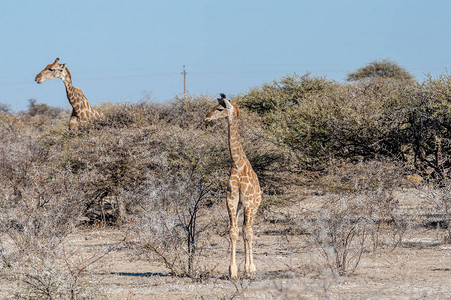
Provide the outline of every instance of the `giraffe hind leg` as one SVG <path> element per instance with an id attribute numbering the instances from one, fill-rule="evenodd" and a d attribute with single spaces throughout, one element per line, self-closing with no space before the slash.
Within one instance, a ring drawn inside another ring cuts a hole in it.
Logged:
<path id="1" fill-rule="evenodd" d="M 253 240 L 253 231 L 252 224 L 253 226 L 254 212 L 249 208 L 245 208 L 245 223 L 243 227 L 243 235 L 245 250 L 245 275 L 250 276 L 254 274 L 256 270 L 253 260 L 253 250 L 252 246 Z"/>

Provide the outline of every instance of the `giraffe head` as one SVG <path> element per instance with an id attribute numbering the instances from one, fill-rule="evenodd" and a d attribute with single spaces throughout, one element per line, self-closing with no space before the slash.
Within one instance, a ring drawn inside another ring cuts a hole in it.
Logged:
<path id="1" fill-rule="evenodd" d="M 210 121 L 225 118 L 233 119 L 232 118 L 238 117 L 239 113 L 239 110 L 237 105 L 233 103 L 226 99 L 226 96 L 222 93 L 221 93 L 219 98 L 217 99 L 218 103 L 206 117 L 205 119 L 206 121 Z"/>
<path id="2" fill-rule="evenodd" d="M 67 74 L 68 74 L 65 63 L 61 64 L 58 63 L 59 59 L 60 58 L 56 58 L 54 62 L 50 64 L 47 65 L 40 73 L 36 75 L 35 80 L 39 84 L 47 80 L 55 78 L 59 78 L 64 79 Z"/>

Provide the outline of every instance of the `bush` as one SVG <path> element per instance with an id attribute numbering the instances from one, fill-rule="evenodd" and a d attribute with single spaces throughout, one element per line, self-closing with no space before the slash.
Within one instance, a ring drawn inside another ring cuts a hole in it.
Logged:
<path id="1" fill-rule="evenodd" d="M 354 162 L 373 159 L 380 156 L 403 161 L 408 168 L 415 169 L 432 178 L 438 178 L 438 151 L 440 147 L 445 169 L 449 170 L 450 163 L 449 158 L 450 149 L 449 136 L 450 113 L 449 94 L 451 86 L 448 75 L 443 75 L 436 79 L 430 78 L 421 84 L 389 78 L 379 78 L 342 85 L 322 78 L 312 78 L 308 75 L 300 77 L 295 75 L 252 90 L 246 95 L 239 97 L 239 102 L 253 112 L 259 115 L 266 132 L 266 138 L 278 146 L 287 146 L 296 160 L 291 164 L 297 171 L 324 171 L 331 160 Z"/>
<path id="2" fill-rule="evenodd" d="M 451 94 L 451 75 L 444 74 L 435 79 L 430 76 L 416 88 L 413 98 L 412 105 L 408 112 L 408 121 L 406 124 L 406 131 L 408 140 L 407 149 L 413 153 L 413 164 L 424 174 L 438 180 L 442 181 L 450 176 L 451 164 Z"/>
<path id="3" fill-rule="evenodd" d="M 39 191 L 45 187 L 36 183 L 44 181 L 50 185 L 74 183 L 74 188 L 65 187 L 68 197 L 75 197 L 83 215 L 88 218 L 90 224 L 97 223 L 105 225 L 120 224 L 125 221 L 128 215 L 133 215 L 138 208 L 148 180 L 168 176 L 165 168 L 175 173 L 188 171 L 194 162 L 202 158 L 202 169 L 197 169 L 200 174 L 223 173 L 228 172 L 229 160 L 227 141 L 227 130 L 225 124 L 207 124 L 204 119 L 208 111 L 213 105 L 206 96 L 191 97 L 186 103 L 178 100 L 164 104 L 154 104 L 148 103 L 112 105 L 104 103 L 100 108 L 104 115 L 76 132 L 68 131 L 67 123 L 69 118 L 68 112 L 61 113 L 57 118 L 38 114 L 32 116 L 28 114 L 2 115 L 2 144 L 11 146 L 11 155 L 3 156 L 15 160 L 3 165 L 0 182 L 5 188 L 7 203 L 18 193 L 29 193 L 31 183 L 35 185 Z M 277 160 L 274 146 L 265 144 L 261 136 L 261 125 L 244 113 L 243 120 L 248 126 L 243 128 L 244 143 L 251 151 L 249 157 L 262 172 Z M 48 188 L 44 191 L 49 195 L 62 194 L 61 187 Z M 39 181 L 32 176 L 30 167 L 35 163 Z M 16 149 L 21 149 L 21 154 L 13 155 Z M 9 153 L 9 149 L 4 149 L 4 153 Z M 22 155 L 32 155 L 27 158 Z M 162 163 L 168 166 L 163 168 Z"/>
<path id="4" fill-rule="evenodd" d="M 0 113 L 6 114 L 10 112 L 10 109 L 8 105 L 1 103 L 0 104 Z"/>
<path id="5" fill-rule="evenodd" d="M 34 99 L 29 99 L 29 106 L 27 114 L 32 117 L 39 115 L 42 115 L 51 118 L 55 118 L 61 113 L 65 111 L 61 108 L 57 108 L 49 106 L 45 104 L 37 104 L 37 101 Z"/>
<path id="6" fill-rule="evenodd" d="M 252 89 L 247 95 L 238 97 L 235 99 L 239 104 L 240 106 L 264 116 L 275 111 L 284 111 L 292 106 L 303 102 L 310 97 L 315 95 L 327 93 L 334 89 L 337 85 L 334 81 L 329 81 L 324 77 L 313 77 L 308 73 L 301 76 L 297 74 L 290 76 L 284 76 L 281 80 L 263 84 L 264 86 Z"/>
<path id="7" fill-rule="evenodd" d="M 403 121 L 399 117 L 398 106 L 405 107 L 405 89 L 399 83 L 388 81 L 368 82 L 342 86 L 335 83 L 325 83 L 323 79 L 316 79 L 317 83 L 322 83 L 315 93 L 299 93 L 300 97 L 263 115 L 263 121 L 274 142 L 286 145 L 291 149 L 297 158 L 298 168 L 310 170 L 320 170 L 324 169 L 330 157 L 355 160 L 374 157 L 379 153 L 395 157 L 400 151 L 402 140 L 398 133 Z M 251 100 L 255 93 L 250 92 Z M 247 103 L 245 95 L 243 102 Z M 287 97 L 291 95 L 297 93 L 289 93 Z M 301 81 L 298 86 L 303 86 Z"/>
<path id="8" fill-rule="evenodd" d="M 73 259 L 66 256 L 63 250 L 63 243 L 67 237 L 74 229 L 83 213 L 83 193 L 80 187 L 80 183 L 67 170 L 58 168 L 48 163 L 52 154 L 42 140 L 36 139 L 36 135 L 25 130 L 21 130 L 24 124 L 19 121 L 7 124 L 0 124 L 2 135 L 2 142 L 0 144 L 0 245 L 1 277 L 16 281 L 18 285 L 16 297 L 26 299 L 78 298 L 82 296 L 88 298 L 86 291 L 92 284 L 85 281 L 87 272 L 75 274 L 64 264 L 64 259 Z"/>
<path id="9" fill-rule="evenodd" d="M 211 236 L 219 231 L 218 226 L 222 227 L 225 233 L 227 221 L 226 217 L 215 214 L 215 206 L 211 205 L 224 197 L 224 176 L 217 174 L 202 175 L 199 169 L 204 162 L 198 161 L 191 169 L 173 174 L 171 170 L 167 170 L 170 176 L 163 178 L 155 178 L 147 183 L 147 196 L 141 205 L 142 209 L 137 216 L 137 223 L 130 228 L 135 234 L 138 251 L 148 257 L 155 258 L 163 263 L 174 276 L 187 276 L 197 280 L 208 276 L 215 268 L 204 263 L 207 248 L 211 249 Z"/>
<path id="10" fill-rule="evenodd" d="M 20 299 L 101 299 L 101 288 L 97 283 L 92 280 L 92 270 L 102 255 L 96 256 L 86 261 L 79 262 L 80 253 L 73 253 L 69 256 L 61 243 L 55 248 L 46 250 L 45 253 L 29 250 L 24 253 L 20 253 L 16 259 L 8 261 L 8 266 L 3 270 L 4 274 L 0 274 L 2 276 L 17 283 L 17 288 L 14 292 L 15 298 Z"/>
<path id="11" fill-rule="evenodd" d="M 76 268 L 64 254 L 63 243 L 70 232 L 85 219 L 89 224 L 118 225 L 131 221 L 129 225 L 156 223 L 148 228 L 139 227 L 140 237 L 146 236 L 167 256 L 177 253 L 179 260 L 171 262 L 175 275 L 187 275 L 197 278 L 203 273 L 198 269 L 204 247 L 199 240 L 199 234 L 210 233 L 215 227 L 205 215 L 208 207 L 214 207 L 225 198 L 225 186 L 229 165 L 229 154 L 227 150 L 226 127 L 221 124 L 207 124 L 203 119 L 213 104 L 204 97 L 197 97 L 184 104 L 178 101 L 161 105 L 147 103 L 119 105 L 102 104 L 104 116 L 75 132 L 68 131 L 66 115 L 52 120 L 44 116 L 24 114 L 1 116 L 0 175 L 1 232 L 6 234 L 14 241 L 14 250 L 2 252 L 2 260 L 9 271 L 4 274 L 20 283 L 20 295 L 31 297 L 61 297 L 68 292 L 77 294 L 79 286 L 85 286 L 85 271 L 77 275 Z M 157 225 L 171 229 L 174 235 L 174 244 L 158 244 L 167 241 L 166 231 L 158 231 Z M 162 224 L 161 216 L 166 216 Z M 76 264 L 82 267 L 87 263 Z M 37 127 L 37 118 L 41 118 Z M 226 217 L 223 224 L 226 229 Z"/>
<path id="12" fill-rule="evenodd" d="M 385 79 L 387 78 L 392 79 L 404 81 L 413 81 L 415 77 L 411 74 L 404 68 L 393 61 L 387 60 L 378 61 L 376 60 L 357 70 L 348 74 L 346 80 L 349 81 L 368 80 L 380 78 Z"/>
<path id="13" fill-rule="evenodd" d="M 334 190 L 329 199 L 318 212 L 311 214 L 308 219 L 301 223 L 303 230 L 310 234 L 313 243 L 318 249 L 332 273 L 339 275 L 346 275 L 354 272 L 357 268 L 362 257 L 368 253 L 375 251 L 381 245 L 382 225 L 390 225 L 390 231 L 393 238 L 391 242 L 393 247 L 399 245 L 409 224 L 405 216 L 399 213 L 400 209 L 398 201 L 393 197 L 393 190 L 397 187 L 396 182 L 398 178 L 394 175 L 396 169 L 385 163 L 380 163 L 361 164 L 357 167 L 339 168 L 339 172 L 329 175 L 329 179 L 336 180 L 337 184 L 332 186 Z M 392 168 L 392 172 L 384 172 Z"/>

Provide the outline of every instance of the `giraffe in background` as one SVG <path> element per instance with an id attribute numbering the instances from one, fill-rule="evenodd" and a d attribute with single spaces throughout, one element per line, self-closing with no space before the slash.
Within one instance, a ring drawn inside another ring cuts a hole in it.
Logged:
<path id="1" fill-rule="evenodd" d="M 65 63 L 61 64 L 58 64 L 59 58 L 56 58 L 54 62 L 48 65 L 35 77 L 35 81 L 39 84 L 47 80 L 55 78 L 60 78 L 63 82 L 66 88 L 67 97 L 73 109 L 69 125 L 70 130 L 76 130 L 81 125 L 89 120 L 94 119 L 101 115 L 101 113 L 94 109 L 89 103 L 82 90 L 77 88 L 72 85 L 71 75 Z"/>
<path id="2" fill-rule="evenodd" d="M 222 97 L 217 99 L 219 103 L 213 109 L 207 116 L 205 120 L 209 121 L 223 118 L 227 118 L 228 124 L 228 136 L 229 148 L 232 161 L 232 165 L 228 184 L 227 199 L 227 205 L 230 222 L 230 229 L 229 233 L 232 244 L 229 272 L 231 278 L 236 278 L 238 270 L 236 262 L 236 243 L 239 236 L 237 221 L 240 209 L 244 207 L 244 218 L 243 235 L 245 250 L 245 273 L 247 277 L 255 273 L 256 269 L 253 260 L 252 242 L 253 238 L 253 231 L 252 227 L 256 214 L 261 202 L 262 196 L 261 190 L 258 178 L 244 152 L 240 140 L 238 129 L 238 121 L 239 109 L 237 105 L 227 100 L 225 94 L 220 94 Z"/>

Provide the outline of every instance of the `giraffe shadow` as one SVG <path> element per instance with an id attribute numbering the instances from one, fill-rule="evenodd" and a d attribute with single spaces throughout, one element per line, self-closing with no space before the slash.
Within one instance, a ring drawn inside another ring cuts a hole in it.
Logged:
<path id="1" fill-rule="evenodd" d="M 105 273 L 102 275 L 114 275 L 118 276 L 135 277 L 164 277 L 171 276 L 170 274 L 166 274 L 158 272 L 157 273 L 153 272 L 108 272 L 110 273 Z"/>
<path id="2" fill-rule="evenodd" d="M 258 270 L 256 274 L 250 276 L 246 276 L 243 272 L 239 272 L 238 274 L 238 278 L 234 279 L 231 279 L 229 275 L 224 275 L 217 277 L 217 279 L 230 281 L 231 280 L 239 280 L 258 281 L 280 279 L 288 279 L 295 278 L 301 276 L 305 276 L 305 274 L 301 275 L 295 272 L 287 270 L 275 270 L 273 271 L 259 271 Z"/>

